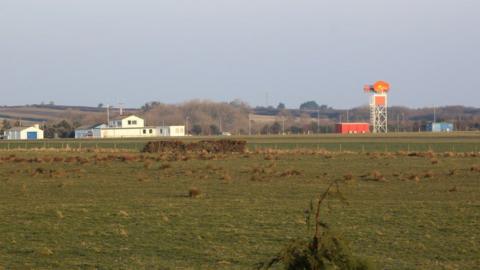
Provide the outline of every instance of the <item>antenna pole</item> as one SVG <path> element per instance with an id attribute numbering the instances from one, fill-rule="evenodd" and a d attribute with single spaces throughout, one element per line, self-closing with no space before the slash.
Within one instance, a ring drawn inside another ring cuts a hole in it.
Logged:
<path id="1" fill-rule="evenodd" d="M 107 103 L 107 126 L 111 125 L 110 124 L 110 118 L 109 107 L 110 107 Z"/>
<path id="2" fill-rule="evenodd" d="M 317 109 L 317 134 L 321 133 L 320 132 L 320 109 Z"/>
<path id="3" fill-rule="evenodd" d="M 249 136 L 251 136 L 251 115 L 249 112 L 248 118 L 248 122 Z"/>

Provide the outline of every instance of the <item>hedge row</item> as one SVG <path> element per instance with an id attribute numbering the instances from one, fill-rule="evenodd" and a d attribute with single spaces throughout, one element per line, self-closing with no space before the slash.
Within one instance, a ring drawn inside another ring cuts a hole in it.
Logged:
<path id="1" fill-rule="evenodd" d="M 185 143 L 181 141 L 151 141 L 147 143 L 143 149 L 143 152 L 151 153 L 174 152 L 197 152 L 220 153 L 244 153 L 246 149 L 246 141 L 240 140 L 204 140 L 204 141 Z"/>

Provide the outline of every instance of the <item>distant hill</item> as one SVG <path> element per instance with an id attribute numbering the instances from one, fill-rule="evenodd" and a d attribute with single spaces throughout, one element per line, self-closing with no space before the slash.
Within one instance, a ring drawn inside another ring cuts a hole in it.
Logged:
<path id="1" fill-rule="evenodd" d="M 66 120 L 72 122 L 78 122 L 82 124 L 87 124 L 94 123 L 97 121 L 103 121 L 106 117 L 106 108 L 91 107 L 83 106 L 46 105 L 26 105 L 24 106 L 4 106 L 0 107 L 0 119 L 12 121 L 20 121 L 23 123 L 41 123 L 58 122 L 62 120 Z M 118 109 L 111 109 L 112 115 L 118 114 Z M 125 109 L 127 113 L 139 111 L 135 109 Z"/>

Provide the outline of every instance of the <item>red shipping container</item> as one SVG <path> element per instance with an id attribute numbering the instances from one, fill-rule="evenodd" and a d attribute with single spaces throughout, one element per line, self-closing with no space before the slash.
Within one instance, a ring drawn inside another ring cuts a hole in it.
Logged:
<path id="1" fill-rule="evenodd" d="M 336 132 L 342 134 L 363 134 L 368 133 L 370 132 L 370 128 L 369 123 L 340 123 L 336 125 Z"/>

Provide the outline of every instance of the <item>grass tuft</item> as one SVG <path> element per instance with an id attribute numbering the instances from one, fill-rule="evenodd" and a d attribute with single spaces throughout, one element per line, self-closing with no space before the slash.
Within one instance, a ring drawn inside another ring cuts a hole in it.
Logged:
<path id="1" fill-rule="evenodd" d="M 197 188 L 193 187 L 189 189 L 188 196 L 191 198 L 196 198 L 200 196 L 201 195 L 201 191 Z"/>

